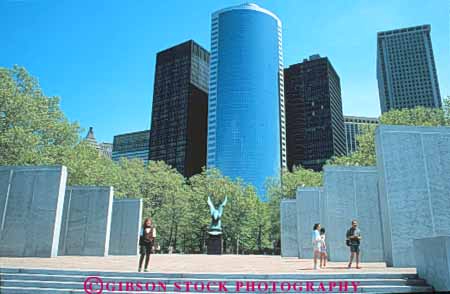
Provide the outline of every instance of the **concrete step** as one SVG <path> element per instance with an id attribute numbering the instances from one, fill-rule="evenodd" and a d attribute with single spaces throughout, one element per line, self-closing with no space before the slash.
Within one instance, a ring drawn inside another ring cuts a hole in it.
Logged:
<path id="1" fill-rule="evenodd" d="M 339 279 L 348 278 L 346 279 L 357 278 L 363 279 L 370 278 L 386 278 L 409 279 L 417 279 L 417 274 L 401 273 L 391 273 L 375 272 L 371 273 L 348 271 L 349 272 L 331 273 L 323 273 L 319 272 L 304 274 L 306 273 L 270 274 L 234 273 L 236 274 L 222 273 L 218 274 L 194 273 L 168 273 L 146 272 L 123 272 L 80 270 L 37 269 L 9 268 L 0 268 L 0 273 L 34 274 L 61 275 L 101 276 L 102 277 L 134 277 L 141 278 L 144 276 L 148 278 L 155 278 L 210 279 L 233 279 L 237 280 L 248 279 L 254 280 L 257 279 L 266 280 L 283 279 L 287 280 L 298 279 Z"/>
<path id="2" fill-rule="evenodd" d="M 43 275 L 34 274 L 30 275 L 6 274 L 2 274 L 2 279 L 0 282 L 2 286 L 14 286 L 10 284 L 22 282 L 27 285 L 33 286 L 33 283 L 37 284 L 42 283 L 50 284 L 55 283 L 63 284 L 66 283 L 80 284 L 84 283 L 86 276 L 79 276 Z M 235 285 L 237 281 L 241 281 L 245 283 L 247 281 L 262 282 L 268 280 L 254 279 L 248 280 L 242 279 L 238 280 L 222 279 L 167 279 L 139 277 L 128 278 L 122 277 L 103 277 L 101 278 L 104 283 L 120 281 L 126 281 L 135 283 L 139 281 L 143 283 L 152 283 L 157 284 L 160 282 L 170 286 L 176 283 L 182 283 L 187 281 L 191 281 L 194 283 L 208 283 L 224 281 L 231 285 Z M 423 279 L 391 279 L 387 278 L 381 279 L 362 279 L 356 278 L 354 279 L 339 279 L 338 281 L 351 283 L 352 282 L 357 282 L 361 285 L 396 285 L 401 286 L 405 285 L 412 286 L 422 286 L 427 285 Z M 301 279 L 287 280 L 283 279 L 269 280 L 277 285 L 280 285 L 284 282 L 292 281 L 304 283 L 311 281 L 320 281 L 327 283 L 337 281 L 336 279 Z"/>
<path id="3" fill-rule="evenodd" d="M 391 294 L 398 293 L 434 293 L 431 287 L 402 286 L 394 286 L 390 287 L 378 286 L 364 286 L 359 289 L 358 293 L 382 294 L 391 293 Z M 5 294 L 63 294 L 86 293 L 84 289 L 83 290 L 77 289 L 66 289 L 44 288 L 34 288 L 10 287 L 6 287 L 0 286 L 0 293 Z M 121 291 L 101 291 L 102 294 L 138 294 L 149 293 L 140 291 L 139 292 Z M 280 292 L 247 292 L 242 291 L 238 292 L 222 292 L 225 293 L 235 294 L 240 293 L 282 293 Z M 166 291 L 165 294 L 178 294 L 183 292 L 172 292 Z M 209 292 L 190 292 L 188 293 L 195 294 L 204 294 Z M 350 292 L 344 292 L 345 293 L 356 293 L 348 291 Z M 343 292 L 334 292 L 337 293 L 343 293 Z M 92 292 L 95 293 L 101 293 L 99 292 Z M 300 293 L 299 291 L 294 293 Z"/>
<path id="4" fill-rule="evenodd" d="M 68 270 L 27 269 L 0 268 L 0 294 L 17 293 L 25 294 L 32 293 L 60 294 L 71 293 L 87 293 L 84 289 L 84 282 L 87 277 L 92 276 L 100 277 L 105 285 L 108 282 L 116 282 L 116 289 L 118 289 L 117 282 L 134 282 L 148 283 L 163 283 L 166 287 L 152 289 L 151 293 L 183 293 L 183 290 L 173 287 L 176 281 L 185 287 L 186 282 L 198 283 L 199 288 L 191 288 L 189 293 L 210 293 L 206 288 L 202 291 L 201 285 L 210 282 L 225 282 L 229 291 L 223 293 L 300 293 L 302 290 L 292 288 L 288 291 L 282 291 L 280 285 L 284 282 L 302 282 L 303 290 L 305 294 L 306 282 L 315 282 L 315 288 L 322 281 L 327 288 L 329 282 L 348 282 L 348 293 L 353 293 L 352 282 L 359 282 L 358 293 L 432 293 L 432 288 L 426 285 L 425 281 L 419 278 L 414 274 L 392 273 L 354 273 L 286 274 L 269 274 L 265 275 L 251 274 L 216 274 L 174 273 L 147 273 L 125 272 L 111 272 Z M 236 282 L 246 282 L 255 281 L 256 287 L 255 291 L 245 292 L 245 286 L 240 291 L 236 291 Z M 122 293 L 148 293 L 148 291 L 133 291 L 134 289 L 130 291 L 101 291 L 105 294 Z M 267 282 L 270 286 L 267 291 L 258 291 L 257 282 Z M 212 292 L 218 293 L 219 286 L 211 286 Z M 337 293 L 344 293 L 336 286 L 332 292 Z M 275 292 L 272 288 L 272 281 L 275 285 Z M 100 287 L 94 286 L 94 291 Z"/>

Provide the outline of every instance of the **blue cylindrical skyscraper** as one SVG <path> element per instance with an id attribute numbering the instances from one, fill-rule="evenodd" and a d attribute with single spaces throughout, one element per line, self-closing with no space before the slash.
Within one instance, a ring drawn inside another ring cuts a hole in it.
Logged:
<path id="1" fill-rule="evenodd" d="M 264 185 L 267 177 L 279 177 L 281 168 L 286 167 L 285 123 L 283 77 L 282 42 L 281 21 L 273 13 L 254 4 L 245 4 L 216 11 L 212 17 L 210 73 L 210 80 L 208 114 L 207 168 L 216 167 L 226 176 L 233 178 L 240 178 L 256 187 L 259 195 L 263 197 L 265 192 Z"/>

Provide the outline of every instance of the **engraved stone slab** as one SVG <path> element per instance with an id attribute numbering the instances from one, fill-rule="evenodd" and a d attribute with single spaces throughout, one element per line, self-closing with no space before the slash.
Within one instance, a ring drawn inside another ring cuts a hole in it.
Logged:
<path id="1" fill-rule="evenodd" d="M 142 215 L 142 199 L 114 199 L 113 204 L 110 239 L 109 252 L 110 255 L 138 255 L 138 244 Z"/>
<path id="2" fill-rule="evenodd" d="M 386 263 L 390 266 L 406 267 L 415 266 L 415 260 L 412 240 L 441 235 L 450 235 L 450 128 L 444 127 L 426 127 L 381 125 L 377 127 L 375 138 L 376 144 L 377 165 L 380 175 L 380 203 L 384 236 L 384 246 Z"/>
<path id="3" fill-rule="evenodd" d="M 417 272 L 420 278 L 424 279 L 433 287 L 435 291 L 450 291 L 450 236 L 438 236 L 440 237 L 435 237 L 419 239 L 413 241 Z"/>
<path id="4" fill-rule="evenodd" d="M 312 234 L 314 223 L 323 223 L 325 211 L 324 208 L 324 192 L 322 187 L 304 187 L 297 190 L 296 202 L 297 210 L 297 238 L 299 250 L 298 257 L 306 259 L 313 257 Z"/>
<path id="5" fill-rule="evenodd" d="M 66 167 L 62 166 L 0 166 L 0 256 L 15 257 L 53 257 L 57 255 L 65 189 L 66 185 L 67 173 Z"/>
<path id="6" fill-rule="evenodd" d="M 281 222 L 280 221 L 281 229 L 281 257 L 298 257 L 297 230 L 296 199 L 283 199 L 280 204 L 280 208 Z"/>
<path id="7" fill-rule="evenodd" d="M 110 231 L 113 196 L 113 187 L 70 186 L 66 190 L 62 222 L 59 249 L 58 255 L 75 255 L 98 256 L 107 256 L 109 251 Z"/>
<path id="8" fill-rule="evenodd" d="M 378 176 L 377 169 L 373 167 L 339 166 L 324 166 L 324 186 L 326 193 L 325 197 L 326 207 L 325 217 L 323 222 L 326 227 L 327 245 L 329 252 L 330 261 L 347 261 L 351 252 L 345 243 L 346 233 L 350 226 L 353 219 L 358 221 L 362 236 L 360 257 L 362 262 L 377 262 L 384 261 L 383 246 L 383 241 L 380 212 L 378 190 Z"/>

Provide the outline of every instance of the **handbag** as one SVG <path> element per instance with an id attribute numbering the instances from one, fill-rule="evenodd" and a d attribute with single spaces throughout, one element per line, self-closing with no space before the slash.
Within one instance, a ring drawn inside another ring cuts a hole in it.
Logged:
<path id="1" fill-rule="evenodd" d="M 346 246 L 349 246 L 350 248 L 351 244 L 351 240 L 350 239 L 346 239 Z"/>

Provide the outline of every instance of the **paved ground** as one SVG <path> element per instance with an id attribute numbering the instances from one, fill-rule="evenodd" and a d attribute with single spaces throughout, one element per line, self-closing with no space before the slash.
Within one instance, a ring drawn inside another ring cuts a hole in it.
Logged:
<path id="1" fill-rule="evenodd" d="M 223 255 L 219 256 L 203 255 L 177 255 L 157 254 L 151 256 L 150 267 L 150 272 L 183 273 L 254 273 L 262 274 L 271 273 L 300 273 L 304 274 L 311 273 L 315 274 L 328 273 L 416 273 L 416 268 L 387 268 L 384 263 L 361 263 L 362 269 L 346 269 L 346 262 L 330 262 L 327 269 L 322 269 L 318 271 L 312 270 L 312 260 L 299 259 L 295 258 L 282 258 L 278 256 L 246 255 Z M 73 269 L 112 271 L 137 271 L 138 256 L 120 256 L 98 257 L 74 256 L 61 256 L 53 258 L 0 258 L 0 267 L 23 268 Z"/>

